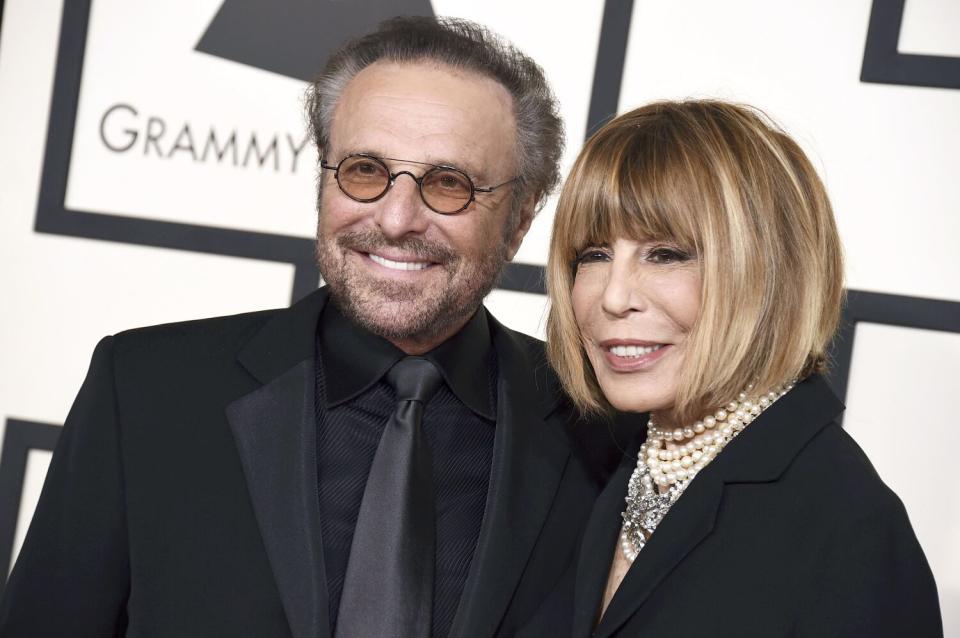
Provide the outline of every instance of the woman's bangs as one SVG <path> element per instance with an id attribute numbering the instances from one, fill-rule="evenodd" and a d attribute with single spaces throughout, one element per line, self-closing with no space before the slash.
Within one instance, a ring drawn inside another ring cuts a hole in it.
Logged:
<path id="1" fill-rule="evenodd" d="M 621 200 L 627 214 L 623 216 L 626 223 L 616 229 L 624 237 L 638 240 L 671 242 L 688 249 L 693 248 L 696 243 L 690 217 L 694 204 L 685 198 L 683 194 L 692 192 L 692 188 L 685 188 L 679 182 L 687 182 L 672 167 L 661 162 L 653 163 L 650 158 L 643 158 L 633 164 L 631 170 L 622 176 Z"/>
<path id="2" fill-rule="evenodd" d="M 683 193 L 690 190 L 676 187 L 679 175 L 662 161 L 667 157 L 653 153 L 652 149 L 637 145 L 610 174 L 613 178 L 595 193 L 592 209 L 580 208 L 586 218 L 577 226 L 588 231 L 586 239 L 588 244 L 604 244 L 616 238 L 626 238 L 638 241 L 666 241 L 680 244 L 691 249 L 695 241 L 687 212 L 692 204 L 683 200 Z"/>

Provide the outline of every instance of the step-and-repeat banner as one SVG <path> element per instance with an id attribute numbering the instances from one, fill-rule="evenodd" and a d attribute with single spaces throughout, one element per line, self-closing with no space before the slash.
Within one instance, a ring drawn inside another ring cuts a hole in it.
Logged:
<path id="1" fill-rule="evenodd" d="M 0 278 L 3 302 L 0 361 L 0 582 L 21 546 L 60 427 L 100 337 L 131 327 L 287 305 L 319 284 L 313 261 L 315 150 L 307 137 L 302 110 L 304 83 L 342 41 L 397 13 L 463 16 L 487 24 L 529 53 L 544 67 L 562 104 L 568 135 L 567 168 L 590 130 L 610 115 L 654 99 L 713 96 L 754 104 L 774 116 L 800 141 L 817 165 L 831 193 L 846 250 L 849 297 L 831 381 L 848 405 L 843 424 L 866 450 L 882 477 L 904 500 L 938 582 L 948 635 L 960 632 L 960 492 L 956 488 L 956 397 L 960 391 L 960 160 L 960 4 L 952 0 L 814 0 L 798 3 L 757 0 L 613 0 L 570 3 L 450 0 L 321 0 L 280 3 L 270 0 L 0 0 Z M 545 305 L 542 277 L 553 210 L 552 200 L 538 217 L 519 254 L 486 304 L 508 325 L 542 337 Z"/>

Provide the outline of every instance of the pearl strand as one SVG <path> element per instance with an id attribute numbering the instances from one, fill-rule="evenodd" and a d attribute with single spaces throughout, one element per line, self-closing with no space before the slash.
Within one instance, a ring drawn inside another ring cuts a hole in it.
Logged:
<path id="1" fill-rule="evenodd" d="M 731 402 L 689 427 L 670 430 L 659 430 L 652 415 L 648 422 L 648 439 L 641 448 L 641 456 L 645 458 L 653 482 L 662 487 L 668 487 L 680 481 L 689 480 L 707 465 L 727 443 L 768 407 L 791 388 L 791 383 L 751 400 L 745 392 L 740 394 L 737 400 Z"/>
<path id="2" fill-rule="evenodd" d="M 629 481 L 626 508 L 622 515 L 624 522 L 620 537 L 622 554 L 632 563 L 663 517 L 693 479 L 727 444 L 768 407 L 794 387 L 792 381 L 758 397 L 748 397 L 749 387 L 733 401 L 689 427 L 666 430 L 658 428 L 653 417 L 649 418 L 647 439 L 640 449 L 637 465 Z"/>

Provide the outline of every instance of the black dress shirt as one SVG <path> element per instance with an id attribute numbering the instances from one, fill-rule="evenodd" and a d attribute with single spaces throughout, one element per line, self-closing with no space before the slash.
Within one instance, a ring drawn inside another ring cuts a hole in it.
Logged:
<path id="1" fill-rule="evenodd" d="M 459 333 L 425 355 L 442 372 L 445 382 L 426 406 L 423 419 L 424 434 L 432 456 L 436 519 L 436 566 L 433 635 L 441 638 L 449 633 L 461 596 L 477 542 L 486 502 L 494 442 L 496 410 L 496 363 L 485 312 L 477 312 Z M 387 341 L 353 324 L 331 303 L 320 317 L 317 342 L 316 399 L 318 478 L 321 528 L 332 630 L 335 626 L 352 542 L 365 486 L 382 432 L 396 407 L 394 392 L 382 377 L 405 354 Z"/>

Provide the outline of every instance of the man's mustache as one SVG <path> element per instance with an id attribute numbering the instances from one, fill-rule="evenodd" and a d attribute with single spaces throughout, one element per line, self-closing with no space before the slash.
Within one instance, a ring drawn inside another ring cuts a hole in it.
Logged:
<path id="1" fill-rule="evenodd" d="M 440 264 L 447 264 L 457 259 L 457 254 L 448 247 L 437 242 L 428 241 L 417 237 L 413 237 L 398 239 L 391 239 L 385 236 L 379 231 L 368 229 L 369 230 L 344 232 L 337 237 L 336 243 L 339 248 L 346 249 L 367 253 L 374 252 L 380 248 L 395 248 L 414 255 L 424 261 L 428 261 Z"/>

